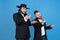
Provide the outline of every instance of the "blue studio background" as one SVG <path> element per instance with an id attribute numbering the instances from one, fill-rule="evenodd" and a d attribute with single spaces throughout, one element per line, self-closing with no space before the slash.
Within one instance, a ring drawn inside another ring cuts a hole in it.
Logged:
<path id="1" fill-rule="evenodd" d="M 15 24 L 13 20 L 13 14 L 16 12 L 18 12 L 18 8 L 15 6 L 22 4 L 23 3 L 27 4 L 27 5 L 30 9 L 27 10 L 28 15 L 31 15 L 31 20 L 34 19 L 34 13 L 33 15 L 34 10 L 39 10 L 41 13 L 44 19 L 46 19 L 47 23 L 47 25 L 51 24 L 51 23 L 55 24 L 54 28 L 51 30 L 47 30 L 47 34 L 48 40 L 60 40 L 60 0 L 0 0 L 0 40 L 15 40 L 15 27 L 16 29 Z M 32 25 L 30 28 L 29 26 L 31 35 L 30 40 L 33 40 L 34 34 L 34 29 Z"/>

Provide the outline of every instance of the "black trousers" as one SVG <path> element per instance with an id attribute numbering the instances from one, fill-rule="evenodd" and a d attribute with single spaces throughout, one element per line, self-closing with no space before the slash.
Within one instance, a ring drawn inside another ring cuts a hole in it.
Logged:
<path id="1" fill-rule="evenodd" d="M 40 39 L 42 40 L 47 40 L 45 36 Z"/>
<path id="2" fill-rule="evenodd" d="M 29 40 L 29 38 L 18 38 L 20 39 L 15 39 L 18 40 Z"/>
<path id="3" fill-rule="evenodd" d="M 44 36 L 39 38 L 37 37 L 32 40 L 46 40 L 48 39 Z"/>

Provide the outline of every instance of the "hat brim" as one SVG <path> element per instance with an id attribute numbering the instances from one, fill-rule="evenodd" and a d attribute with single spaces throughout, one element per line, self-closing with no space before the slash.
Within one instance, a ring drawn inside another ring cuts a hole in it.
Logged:
<path id="1" fill-rule="evenodd" d="M 17 6 L 17 8 L 21 8 L 21 6 Z M 31 8 L 27 8 L 25 9 L 29 9 Z"/>

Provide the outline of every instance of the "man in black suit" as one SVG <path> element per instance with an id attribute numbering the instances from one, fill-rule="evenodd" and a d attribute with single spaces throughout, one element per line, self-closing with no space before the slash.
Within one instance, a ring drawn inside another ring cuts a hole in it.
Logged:
<path id="1" fill-rule="evenodd" d="M 16 40 L 29 40 L 30 36 L 29 27 L 31 24 L 30 23 L 30 19 L 29 21 L 30 17 L 28 14 L 27 16 L 26 9 L 30 9 L 28 8 L 27 8 L 26 4 L 22 4 L 19 6 L 17 6 L 19 9 L 18 13 L 13 14 L 13 18 L 15 22 L 16 26 Z"/>
<path id="2" fill-rule="evenodd" d="M 35 31 L 34 34 L 35 32 L 34 36 L 34 40 L 47 40 L 46 31 L 46 29 L 52 29 L 54 25 L 52 23 L 50 26 L 46 26 L 46 22 L 43 18 L 42 20 L 42 17 L 39 11 L 35 10 L 37 11 L 34 11 L 35 17 L 36 17 L 32 22 L 32 23 L 34 27 Z"/>

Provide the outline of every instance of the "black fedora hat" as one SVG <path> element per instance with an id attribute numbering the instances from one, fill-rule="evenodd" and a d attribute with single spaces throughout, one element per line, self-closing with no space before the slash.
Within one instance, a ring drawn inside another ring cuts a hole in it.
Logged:
<path id="1" fill-rule="evenodd" d="M 19 8 L 25 7 L 27 9 L 31 9 L 26 7 L 28 6 L 26 4 L 22 4 L 19 6 L 16 7 Z"/>

